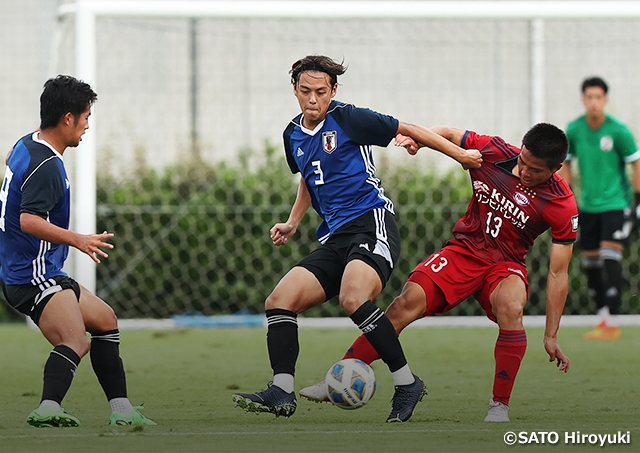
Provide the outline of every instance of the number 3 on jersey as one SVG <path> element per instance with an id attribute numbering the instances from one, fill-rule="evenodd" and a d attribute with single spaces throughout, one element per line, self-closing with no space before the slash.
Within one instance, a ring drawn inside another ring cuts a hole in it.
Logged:
<path id="1" fill-rule="evenodd" d="M 318 177 L 315 181 L 315 185 L 322 185 L 325 183 L 324 180 L 324 176 L 323 171 L 321 168 L 321 161 L 319 160 L 315 160 L 317 161 L 312 161 L 312 164 L 315 168 L 314 173 L 318 175 Z"/>
<path id="2" fill-rule="evenodd" d="M 494 216 L 492 212 L 487 213 L 486 233 L 495 238 L 498 236 L 503 221 L 501 217 Z"/>

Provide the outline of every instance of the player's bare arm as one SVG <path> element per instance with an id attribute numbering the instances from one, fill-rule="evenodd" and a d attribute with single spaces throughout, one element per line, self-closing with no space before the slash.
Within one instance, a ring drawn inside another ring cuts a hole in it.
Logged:
<path id="1" fill-rule="evenodd" d="M 114 234 L 106 232 L 99 234 L 84 235 L 59 227 L 36 215 L 23 212 L 20 216 L 20 222 L 21 230 L 26 233 L 48 242 L 59 244 L 63 244 L 74 247 L 86 254 L 96 263 L 100 263 L 99 256 L 107 259 L 108 255 L 103 249 L 113 249 L 114 245 L 104 241 L 114 236 Z"/>
<path id="2" fill-rule="evenodd" d="M 449 126 L 435 126 L 430 128 L 430 130 L 456 145 L 460 146 L 462 142 L 464 136 L 465 130 Z"/>
<path id="3" fill-rule="evenodd" d="M 287 221 L 283 223 L 276 223 L 270 230 L 270 236 L 274 245 L 279 246 L 286 244 L 289 238 L 293 236 L 295 233 L 299 224 L 311 205 L 311 198 L 307 188 L 303 177 L 301 177 L 299 184 L 297 196 Z"/>
<path id="4" fill-rule="evenodd" d="M 549 272 L 547 281 L 546 322 L 544 337 L 544 343 L 545 349 L 549 355 L 549 362 L 556 362 L 559 369 L 565 372 L 569 370 L 570 363 L 569 358 L 564 355 L 557 341 L 557 333 L 559 328 L 560 320 L 565 304 L 568 292 L 568 268 L 572 256 L 573 244 L 552 244 L 550 256 Z"/>
<path id="5" fill-rule="evenodd" d="M 408 146 L 402 145 L 397 146 L 404 146 L 410 154 L 415 154 L 420 147 L 428 147 L 436 150 L 456 160 L 466 169 L 479 168 L 482 162 L 482 157 L 479 151 L 475 150 L 467 150 L 460 148 L 460 141 L 456 143 L 431 130 L 419 125 L 404 122 L 400 122 L 397 133 L 403 136 L 409 137 L 415 141 L 415 146 L 407 141 Z"/>

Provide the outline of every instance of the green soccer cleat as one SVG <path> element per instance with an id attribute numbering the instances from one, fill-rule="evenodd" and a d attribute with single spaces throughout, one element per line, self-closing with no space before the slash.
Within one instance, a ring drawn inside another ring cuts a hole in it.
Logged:
<path id="1" fill-rule="evenodd" d="M 155 426 L 158 424 L 144 415 L 139 411 L 145 407 L 141 406 L 136 406 L 131 412 L 127 414 L 123 414 L 118 412 L 112 412 L 110 418 L 110 425 L 113 426 L 141 426 L 139 425 Z"/>
<path id="2" fill-rule="evenodd" d="M 39 407 L 30 413 L 27 419 L 27 422 L 30 426 L 39 428 L 46 427 L 76 427 L 80 426 L 80 422 L 77 418 L 65 413 L 64 409 L 61 408 L 57 409 L 49 407 Z"/>

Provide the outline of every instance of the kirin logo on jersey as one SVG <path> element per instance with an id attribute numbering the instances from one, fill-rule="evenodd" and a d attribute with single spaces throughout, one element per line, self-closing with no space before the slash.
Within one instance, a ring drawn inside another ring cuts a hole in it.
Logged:
<path id="1" fill-rule="evenodd" d="M 322 133 L 322 138 L 323 148 L 326 153 L 331 154 L 337 147 L 337 135 L 336 131 L 328 131 Z"/>
<path id="2" fill-rule="evenodd" d="M 473 184 L 474 191 L 478 192 L 483 193 L 489 194 L 490 192 L 488 185 L 481 181 L 474 181 Z"/>
<path id="3" fill-rule="evenodd" d="M 513 196 L 514 200 L 517 204 L 521 206 L 525 206 L 529 205 L 530 202 L 528 197 L 522 193 L 520 192 L 515 192 Z"/>

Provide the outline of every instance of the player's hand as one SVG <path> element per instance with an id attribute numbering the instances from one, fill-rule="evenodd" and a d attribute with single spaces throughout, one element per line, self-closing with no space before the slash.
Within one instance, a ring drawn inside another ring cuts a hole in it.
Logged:
<path id="1" fill-rule="evenodd" d="M 467 149 L 462 157 L 459 161 L 465 170 L 480 168 L 482 163 L 482 155 L 479 150 L 471 149 Z"/>
<path id="2" fill-rule="evenodd" d="M 410 155 L 415 155 L 422 146 L 410 137 L 400 134 L 396 134 L 394 145 L 400 147 L 404 147 Z"/>
<path id="3" fill-rule="evenodd" d="M 79 235 L 79 242 L 76 246 L 76 248 L 85 253 L 96 263 L 101 263 L 99 256 L 107 259 L 108 255 L 103 249 L 113 249 L 114 245 L 105 241 L 113 237 L 114 233 L 109 233 L 106 231 L 100 234 Z"/>
<path id="4" fill-rule="evenodd" d="M 270 237 L 272 241 L 275 246 L 279 246 L 283 245 L 287 243 L 289 238 L 295 233 L 296 229 L 294 226 L 288 223 L 276 223 L 270 230 Z"/>
<path id="5" fill-rule="evenodd" d="M 545 349 L 549 356 L 549 362 L 557 362 L 557 366 L 561 372 L 562 371 L 566 373 L 569 369 L 570 365 L 570 361 L 568 357 L 564 355 L 557 341 L 557 339 L 553 338 L 549 338 L 545 337 L 544 342 Z"/>

